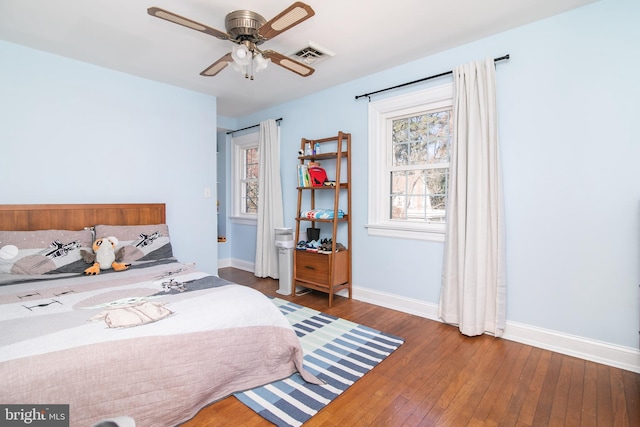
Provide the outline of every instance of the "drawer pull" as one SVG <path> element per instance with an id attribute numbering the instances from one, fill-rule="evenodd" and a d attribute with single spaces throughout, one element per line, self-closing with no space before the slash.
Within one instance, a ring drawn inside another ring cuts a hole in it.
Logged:
<path id="1" fill-rule="evenodd" d="M 317 269 L 313 266 L 307 265 L 303 267 L 306 269 L 313 270 Z"/>

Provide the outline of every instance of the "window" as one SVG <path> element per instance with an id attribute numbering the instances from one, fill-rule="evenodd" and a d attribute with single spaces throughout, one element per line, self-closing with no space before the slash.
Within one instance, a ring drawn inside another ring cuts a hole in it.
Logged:
<path id="1" fill-rule="evenodd" d="M 370 103 L 369 108 L 369 214 L 368 233 L 372 235 L 444 241 L 447 194 L 448 189 L 452 134 L 452 84 L 446 85 Z"/>
<path id="2" fill-rule="evenodd" d="M 232 202 L 233 208 L 232 221 L 237 222 L 251 224 L 255 224 L 257 216 L 258 190 L 258 175 L 259 171 L 258 156 L 258 145 L 259 131 L 254 133 L 246 134 L 232 139 Z"/>

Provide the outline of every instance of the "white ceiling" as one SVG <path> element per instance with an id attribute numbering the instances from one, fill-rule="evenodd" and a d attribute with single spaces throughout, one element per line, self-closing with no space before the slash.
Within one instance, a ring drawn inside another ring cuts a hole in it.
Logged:
<path id="1" fill-rule="evenodd" d="M 229 66 L 215 77 L 201 77 L 199 73 L 232 49 L 232 43 L 148 15 L 146 9 L 154 5 L 225 32 L 224 18 L 229 11 L 244 9 L 255 11 L 268 20 L 290 5 L 293 0 L 0 0 L 0 39 L 153 80 L 216 96 L 218 101 L 218 114 L 232 119 L 382 70 L 386 69 L 590 3 L 594 0 L 305 0 L 315 10 L 315 16 L 263 44 L 262 48 L 290 54 L 311 41 L 334 52 L 335 56 L 314 65 L 315 73 L 305 78 L 272 64 L 250 82 Z"/>

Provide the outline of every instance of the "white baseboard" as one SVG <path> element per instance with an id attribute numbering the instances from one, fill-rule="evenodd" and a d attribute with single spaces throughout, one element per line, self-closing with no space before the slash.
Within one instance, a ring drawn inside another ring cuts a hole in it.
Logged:
<path id="1" fill-rule="evenodd" d="M 237 259 L 233 258 L 228 258 L 226 259 L 218 260 L 218 268 L 232 267 L 246 271 L 253 272 L 255 271 L 255 264 L 252 262 Z"/>
<path id="2" fill-rule="evenodd" d="M 595 362 L 635 372 L 640 374 L 640 350 L 634 348 L 622 346 L 591 339 L 510 321 L 508 320 L 503 338 L 560 353 Z"/>
<path id="3" fill-rule="evenodd" d="M 510 321 L 508 321 L 502 338 L 571 356 L 635 372 L 640 374 L 640 350 L 590 339 Z M 438 317 L 438 305 L 419 300 L 365 288 L 353 286 L 353 298 L 357 300 L 437 321 L 441 321 Z"/>
<path id="4" fill-rule="evenodd" d="M 380 291 L 354 286 L 353 289 L 353 298 L 357 300 L 369 303 L 403 312 L 438 321 L 438 305 L 420 300 L 414 299 Z"/>
<path id="5" fill-rule="evenodd" d="M 223 268 L 230 267 L 234 266 L 232 264 L 232 260 L 229 258 L 225 258 L 227 259 L 218 259 L 218 269 Z"/>

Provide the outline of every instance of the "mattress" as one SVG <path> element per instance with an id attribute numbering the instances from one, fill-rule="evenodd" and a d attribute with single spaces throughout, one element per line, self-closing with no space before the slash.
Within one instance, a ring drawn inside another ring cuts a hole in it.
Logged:
<path id="1" fill-rule="evenodd" d="M 171 258 L 158 261 L 136 262 L 126 271 L 106 270 L 95 276 L 74 273 L 58 274 L 19 275 L 19 280 L 5 280 L 0 289 L 0 376 L 3 380 L 0 396 L 2 404 L 69 404 L 71 426 L 91 426 L 104 418 L 131 416 L 138 426 L 165 426 L 179 424 L 193 417 L 202 407 L 237 392 L 278 380 L 299 371 L 306 381 L 320 383 L 302 368 L 303 354 L 297 336 L 286 319 L 268 297 L 254 290 L 199 271 L 194 267 Z"/>

